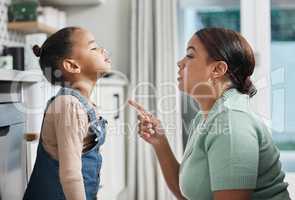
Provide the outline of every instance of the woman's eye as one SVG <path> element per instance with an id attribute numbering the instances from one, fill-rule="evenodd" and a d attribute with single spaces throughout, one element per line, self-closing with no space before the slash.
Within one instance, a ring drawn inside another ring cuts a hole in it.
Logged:
<path id="1" fill-rule="evenodd" d="M 97 47 L 93 48 L 90 49 L 92 50 L 97 50 Z"/>
<path id="2" fill-rule="evenodd" d="M 191 59 L 192 58 L 194 57 L 191 55 L 186 55 L 186 57 Z"/>

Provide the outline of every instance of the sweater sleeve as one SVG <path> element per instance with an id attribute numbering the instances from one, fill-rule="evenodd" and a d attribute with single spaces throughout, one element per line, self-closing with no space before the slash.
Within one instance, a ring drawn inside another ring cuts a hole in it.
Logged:
<path id="1" fill-rule="evenodd" d="M 83 139 L 87 131 L 86 127 L 87 123 L 87 115 L 79 101 L 74 97 L 65 95 L 57 98 L 58 112 L 55 113 L 54 121 L 56 132 L 58 154 L 59 166 L 59 174 L 61 183 L 65 196 L 67 200 L 86 200 L 86 198 L 83 180 L 82 171 L 82 159 Z"/>
<path id="2" fill-rule="evenodd" d="M 258 172 L 259 146 L 255 127 L 248 116 L 245 113 L 237 111 L 226 111 L 215 118 L 214 126 L 210 130 L 205 141 L 205 151 L 207 151 L 211 186 L 212 191 L 236 189 L 254 189 L 256 186 L 257 174 Z"/>

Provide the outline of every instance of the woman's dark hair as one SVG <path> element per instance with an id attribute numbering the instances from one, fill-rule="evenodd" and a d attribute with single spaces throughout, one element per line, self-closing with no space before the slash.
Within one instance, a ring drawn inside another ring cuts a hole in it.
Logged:
<path id="1" fill-rule="evenodd" d="M 208 53 L 210 59 L 217 61 L 223 61 L 227 63 L 228 67 L 227 74 L 233 85 L 238 91 L 244 94 L 247 94 L 251 97 L 255 95 L 257 91 L 250 78 L 254 71 L 255 65 L 255 57 L 251 47 L 244 37 L 238 33 L 234 31 L 228 29 L 220 28 L 204 28 L 195 33 L 195 34 L 200 40 L 204 46 Z"/>
<path id="2" fill-rule="evenodd" d="M 60 30 L 48 37 L 44 43 L 40 48 L 38 45 L 34 45 L 32 49 L 35 55 L 40 58 L 39 63 L 44 75 L 49 82 L 54 85 L 64 85 L 64 79 L 60 67 L 62 60 L 71 54 L 73 45 L 71 37 L 75 30 L 81 29 L 78 27 L 68 27 Z"/>

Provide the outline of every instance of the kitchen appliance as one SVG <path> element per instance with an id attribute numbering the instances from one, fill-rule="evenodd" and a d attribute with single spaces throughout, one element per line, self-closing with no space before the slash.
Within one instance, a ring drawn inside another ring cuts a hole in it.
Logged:
<path id="1" fill-rule="evenodd" d="M 14 92 L 20 92 L 21 87 L 14 87 L 12 82 L 0 82 L 0 200 L 21 200 L 27 183 L 26 172 L 26 144 L 24 140 L 25 118 L 25 113 L 20 109 L 22 105 L 19 99 L 12 98 L 8 88 L 13 88 Z"/>
<path id="2" fill-rule="evenodd" d="M 11 55 L 13 58 L 13 69 L 16 70 L 24 70 L 24 47 L 18 46 L 20 47 L 4 47 L 3 51 L 3 55 L 8 56 L 6 55 Z"/>

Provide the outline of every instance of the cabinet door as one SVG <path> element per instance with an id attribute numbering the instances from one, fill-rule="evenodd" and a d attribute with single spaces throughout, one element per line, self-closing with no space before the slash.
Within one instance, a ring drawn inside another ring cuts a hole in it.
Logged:
<path id="1" fill-rule="evenodd" d="M 120 193 L 124 190 L 125 186 L 125 179 L 126 173 L 125 166 L 126 162 L 125 149 L 124 121 L 123 100 L 123 87 L 119 86 L 101 86 L 96 89 L 94 97 L 98 107 L 101 115 L 108 120 L 108 125 L 107 130 L 106 141 L 101 150 L 103 156 L 103 160 L 101 174 L 101 187 L 98 194 L 98 199 L 106 199 L 111 200 L 120 199 Z"/>
<path id="2" fill-rule="evenodd" d="M 26 154 L 24 146 L 23 138 L 24 128 L 24 123 L 18 123 L 20 124 L 15 124 L 8 126 L 0 128 L 0 151 L 1 149 L 0 158 L 0 199 L 5 200 L 18 200 L 22 199 L 22 198 L 26 184 L 26 166 L 25 168 L 26 160 Z"/>

